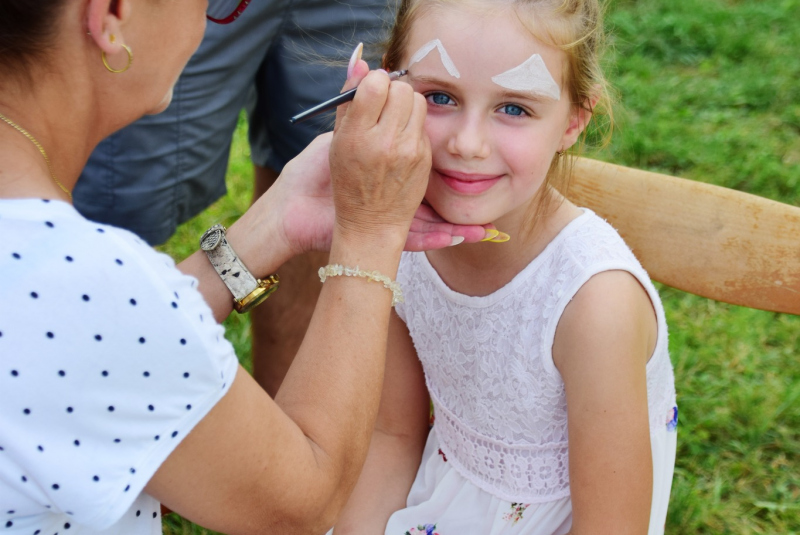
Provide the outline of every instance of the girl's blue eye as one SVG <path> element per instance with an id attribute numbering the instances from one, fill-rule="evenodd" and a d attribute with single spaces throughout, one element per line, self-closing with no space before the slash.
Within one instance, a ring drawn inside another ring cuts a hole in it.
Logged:
<path id="1" fill-rule="evenodd" d="M 501 112 L 513 116 L 519 116 L 528 115 L 526 111 L 521 107 L 517 105 L 511 104 L 507 104 L 500 108 Z"/>
<path id="2" fill-rule="evenodd" d="M 447 95 L 443 93 L 432 93 L 427 96 L 428 101 L 433 104 L 440 105 L 449 105 L 453 102 L 451 98 Z"/>

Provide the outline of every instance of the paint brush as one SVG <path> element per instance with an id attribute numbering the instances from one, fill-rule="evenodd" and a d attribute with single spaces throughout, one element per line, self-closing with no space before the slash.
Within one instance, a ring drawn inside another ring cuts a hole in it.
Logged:
<path id="1" fill-rule="evenodd" d="M 305 111 L 291 118 L 289 122 L 293 124 L 306 120 L 335 108 L 342 104 L 352 101 L 355 96 L 357 87 L 340 94 Z M 388 73 L 389 78 L 393 81 L 407 74 L 408 70 L 399 70 Z"/>

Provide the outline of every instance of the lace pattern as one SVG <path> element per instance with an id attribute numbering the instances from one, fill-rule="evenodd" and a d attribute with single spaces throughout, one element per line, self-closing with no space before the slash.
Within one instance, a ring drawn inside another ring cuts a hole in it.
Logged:
<path id="1" fill-rule="evenodd" d="M 406 304 L 397 307 L 400 317 L 406 322 L 423 367 L 437 417 L 435 428 L 449 462 L 471 482 L 503 500 L 537 503 L 558 499 L 569 494 L 567 414 L 564 384 L 552 360 L 551 348 L 558 320 L 575 293 L 592 275 L 610 269 L 624 269 L 638 278 L 650 295 L 657 313 L 659 334 L 656 349 L 647 366 L 648 401 L 651 431 L 663 426 L 666 413 L 674 404 L 674 380 L 667 350 L 666 322 L 658 295 L 641 266 L 613 228 L 589 210 L 566 227 L 531 264 L 521 271 L 508 285 L 485 297 L 471 297 L 451 291 L 443 282 L 422 253 L 404 253 L 398 277 L 406 294 Z"/>
<path id="2" fill-rule="evenodd" d="M 569 496 L 568 463 L 568 443 L 564 442 L 511 446 L 501 441 L 484 436 L 466 427 L 434 397 L 434 406 L 436 421 L 434 428 L 445 451 L 444 455 L 455 469 L 469 480 L 501 499 L 508 501 L 521 500 L 530 503 L 543 503 Z"/>

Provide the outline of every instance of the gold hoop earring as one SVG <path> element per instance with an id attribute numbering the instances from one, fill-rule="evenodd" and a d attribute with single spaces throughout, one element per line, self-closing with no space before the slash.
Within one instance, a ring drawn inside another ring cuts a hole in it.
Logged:
<path id="1" fill-rule="evenodd" d="M 117 74 L 126 72 L 131 66 L 133 61 L 133 54 L 131 48 L 124 44 L 119 45 L 126 51 L 128 58 L 127 65 L 122 69 L 114 69 L 109 65 L 105 51 L 101 52 L 102 61 L 105 67 L 109 72 Z"/>
<path id="2" fill-rule="evenodd" d="M 561 151 L 557 151 L 556 153 L 559 159 L 560 159 L 565 155 L 566 151 L 567 150 L 559 150 Z"/>

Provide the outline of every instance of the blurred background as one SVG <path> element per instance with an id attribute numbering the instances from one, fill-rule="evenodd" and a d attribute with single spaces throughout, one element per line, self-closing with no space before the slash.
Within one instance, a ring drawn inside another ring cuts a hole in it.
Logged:
<path id="1" fill-rule="evenodd" d="M 606 23 L 610 38 L 606 72 L 618 94 L 617 125 L 611 145 L 588 155 L 605 161 L 728 187 L 800 207 L 800 0 L 610 0 Z M 666 530 L 667 534 L 800 534 L 800 317 L 730 306 L 661 286 L 660 290 L 670 326 L 670 352 L 675 371 L 680 411 L 677 463 Z M 229 193 L 206 212 L 182 226 L 162 250 L 179 260 L 196 251 L 198 238 L 212 223 L 230 223 L 247 209 L 253 187 L 245 120 L 241 118 L 232 149 L 227 182 Z M 226 322 L 227 333 L 243 364 L 249 369 L 249 317 L 234 314 Z M 169 535 L 211 533 L 172 514 L 164 519 L 164 532 Z"/>

